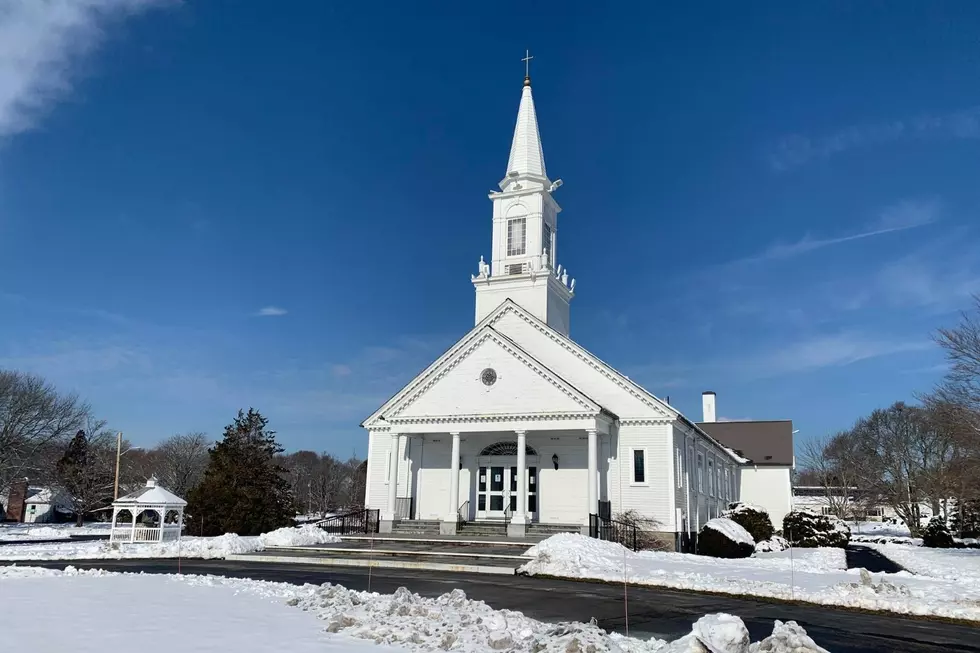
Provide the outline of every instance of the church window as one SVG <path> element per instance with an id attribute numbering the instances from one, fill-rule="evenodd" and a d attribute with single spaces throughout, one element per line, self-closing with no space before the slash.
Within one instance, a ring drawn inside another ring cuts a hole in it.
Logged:
<path id="1" fill-rule="evenodd" d="M 675 467 L 676 487 L 679 489 L 683 487 L 683 480 L 682 476 L 683 472 L 682 455 L 682 449 L 679 447 L 675 447 Z"/>
<path id="2" fill-rule="evenodd" d="M 486 447 L 480 452 L 480 456 L 517 456 L 517 441 L 504 441 L 492 444 Z M 525 456 L 537 456 L 538 454 L 534 448 L 525 444 Z"/>
<path id="3" fill-rule="evenodd" d="M 547 252 L 547 264 L 552 267 L 554 266 L 554 246 L 551 226 L 547 222 L 543 222 L 542 246 Z"/>
<path id="4" fill-rule="evenodd" d="M 699 452 L 697 455 L 697 477 L 698 491 L 702 493 L 704 492 L 703 475 L 703 465 L 704 463 L 703 454 Z"/>
<path id="5" fill-rule="evenodd" d="M 507 256 L 523 255 L 526 251 L 526 218 L 516 218 L 508 221 L 507 236 Z"/>
<path id="6" fill-rule="evenodd" d="M 633 475 L 632 482 L 635 484 L 642 484 L 646 483 L 645 476 L 645 450 L 641 449 L 634 449 L 632 453 L 633 455 Z"/>

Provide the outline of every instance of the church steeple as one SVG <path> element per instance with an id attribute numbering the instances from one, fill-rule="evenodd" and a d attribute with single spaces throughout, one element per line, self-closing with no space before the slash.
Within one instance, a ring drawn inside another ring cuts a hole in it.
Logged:
<path id="1" fill-rule="evenodd" d="M 557 264 L 557 218 L 561 208 L 552 195 L 563 183 L 560 179 L 552 182 L 547 176 L 529 74 L 526 72 L 505 178 L 499 184 L 500 192 L 491 192 L 489 196 L 493 203 L 493 230 L 491 263 L 487 264 L 481 256 L 477 275 L 471 276 L 476 289 L 476 323 L 480 321 L 504 301 L 509 298 L 566 336 L 569 332 L 569 303 L 574 295 L 574 280 L 569 279 L 568 271 Z M 532 57 L 528 54 L 524 59 L 527 64 Z"/>
<path id="2" fill-rule="evenodd" d="M 529 76 L 525 79 L 507 167 L 507 175 L 500 185 L 503 190 L 508 179 L 515 175 L 521 177 L 534 177 L 547 180 L 547 176 L 543 152 L 538 127 L 536 114 Z"/>

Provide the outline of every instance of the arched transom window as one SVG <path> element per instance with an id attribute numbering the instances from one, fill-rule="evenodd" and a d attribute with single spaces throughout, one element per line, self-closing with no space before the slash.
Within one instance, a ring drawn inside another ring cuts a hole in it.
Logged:
<path id="1" fill-rule="evenodd" d="M 517 456 L 517 445 L 516 441 L 505 441 L 492 444 L 484 448 L 479 455 L 482 456 Z M 525 454 L 531 456 L 536 456 L 537 452 L 530 446 L 525 445 Z"/>

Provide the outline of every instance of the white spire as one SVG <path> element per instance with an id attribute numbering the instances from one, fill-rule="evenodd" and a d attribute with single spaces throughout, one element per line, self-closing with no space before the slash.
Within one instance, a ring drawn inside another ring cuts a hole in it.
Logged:
<path id="1" fill-rule="evenodd" d="M 514 175 L 547 178 L 547 176 L 530 83 L 530 78 L 526 76 L 524 84 L 507 170 L 507 177 Z"/>

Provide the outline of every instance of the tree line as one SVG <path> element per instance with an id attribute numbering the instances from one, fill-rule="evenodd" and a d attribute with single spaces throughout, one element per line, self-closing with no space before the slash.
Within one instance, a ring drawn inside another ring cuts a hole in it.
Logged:
<path id="1" fill-rule="evenodd" d="M 822 497 L 828 509 L 843 518 L 862 517 L 874 506 L 889 506 L 916 537 L 922 533 L 922 506 L 927 506 L 932 514 L 945 518 L 958 535 L 974 537 L 980 534 L 980 296 L 976 296 L 972 310 L 963 313 L 957 326 L 939 329 L 934 338 L 945 353 L 950 368 L 937 387 L 918 395 L 914 406 L 900 401 L 886 408 L 880 408 L 857 420 L 854 426 L 827 437 L 808 442 L 802 448 L 802 467 L 796 484 L 823 487 Z"/>
<path id="2" fill-rule="evenodd" d="M 188 516 L 197 502 L 199 514 L 210 510 L 214 522 L 236 527 L 227 532 L 249 533 L 247 512 L 260 510 L 263 492 L 273 496 L 276 514 L 269 523 L 291 519 L 298 513 L 321 514 L 360 507 L 364 498 L 365 472 L 363 462 L 355 457 L 343 460 L 326 453 L 301 451 L 285 454 L 259 412 L 240 412 L 218 442 L 201 431 L 176 434 L 151 447 L 137 447 L 125 439 L 119 448 L 119 496 L 140 489 L 151 476 L 170 491 L 191 501 Z M 105 516 L 116 490 L 117 435 L 105 421 L 96 417 L 90 405 L 74 394 L 63 393 L 39 376 L 0 368 L 0 504 L 5 504 L 12 484 L 26 478 L 31 485 L 56 489 L 78 522 Z M 236 523 L 219 520 L 217 515 L 238 510 L 243 514 Z M 237 492 L 249 499 L 243 505 L 235 496 Z M 200 491 L 207 484 L 207 500 Z"/>

